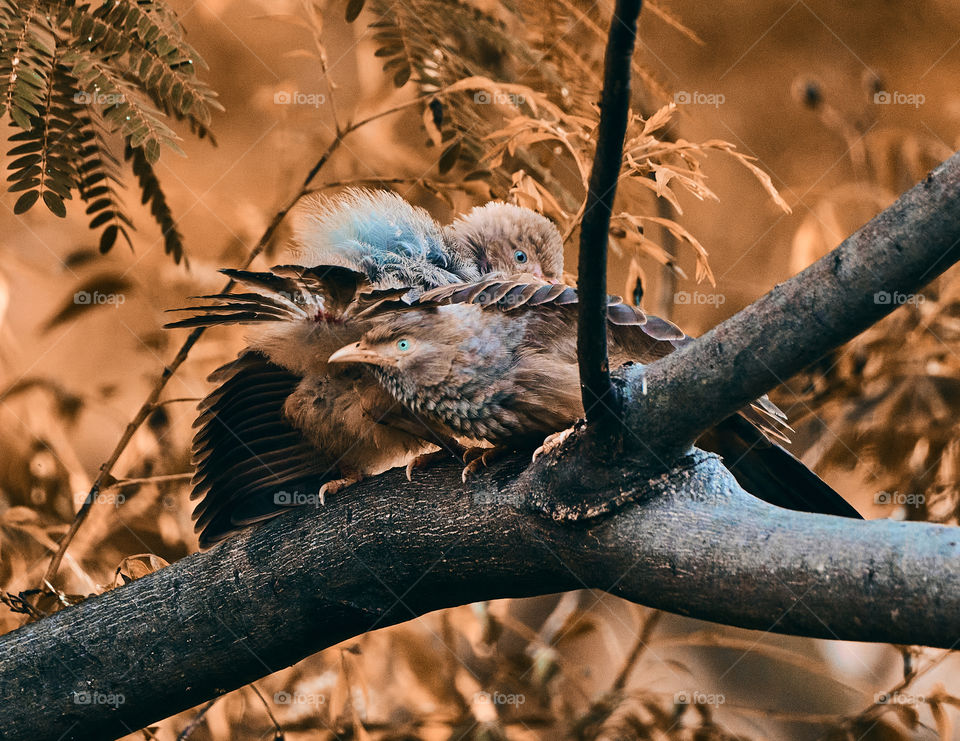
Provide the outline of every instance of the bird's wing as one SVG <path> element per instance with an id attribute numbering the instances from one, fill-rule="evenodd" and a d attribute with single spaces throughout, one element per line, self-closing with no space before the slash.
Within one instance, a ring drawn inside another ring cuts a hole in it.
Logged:
<path id="1" fill-rule="evenodd" d="M 277 515 L 296 500 L 290 494 L 296 485 L 308 479 L 327 476 L 330 465 L 319 452 L 305 442 L 300 432 L 286 421 L 283 414 L 284 403 L 300 381 L 298 376 L 272 363 L 258 352 L 248 351 L 213 373 L 209 379 L 219 384 L 201 403 L 193 445 L 194 462 L 196 466 L 191 499 L 198 500 L 194 513 L 201 546 L 207 548 L 247 525 Z"/>
<path id="2" fill-rule="evenodd" d="M 336 266 L 319 266 L 310 268 L 290 265 L 280 265 L 267 272 L 226 269 L 220 271 L 251 291 L 239 293 L 225 293 L 194 297 L 210 301 L 209 304 L 170 310 L 194 313 L 191 317 L 167 324 L 166 328 L 177 328 L 231 324 L 259 324 L 267 322 L 338 322 L 347 320 L 355 314 L 383 301 L 398 299 L 410 289 L 377 289 L 371 285 L 363 273 Z"/>
<path id="3" fill-rule="evenodd" d="M 492 279 L 475 283 L 444 286 L 428 291 L 411 303 L 411 307 L 424 307 L 464 303 L 480 305 L 486 309 L 520 313 L 542 311 L 551 307 L 564 307 L 572 313 L 579 301 L 577 290 L 571 286 L 543 282 L 525 277 L 512 280 Z M 619 296 L 608 296 L 607 315 L 614 339 L 618 340 L 632 360 L 645 362 L 662 357 L 691 340 L 677 326 L 666 320 L 646 314 L 642 309 L 624 304 Z M 405 306 L 399 302 L 383 301 L 369 312 L 404 310 Z"/>

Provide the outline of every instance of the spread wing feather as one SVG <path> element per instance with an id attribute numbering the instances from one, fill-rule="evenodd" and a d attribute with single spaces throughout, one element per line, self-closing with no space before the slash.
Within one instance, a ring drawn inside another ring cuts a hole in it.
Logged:
<path id="1" fill-rule="evenodd" d="M 171 310 L 175 312 L 192 312 L 193 316 L 167 324 L 167 328 L 178 328 L 232 324 L 256 324 L 266 322 L 309 320 L 321 318 L 328 321 L 344 320 L 353 313 L 387 299 L 393 299 L 409 292 L 409 288 L 379 290 L 373 289 L 364 273 L 338 266 L 305 267 L 292 265 L 278 265 L 267 272 L 227 269 L 221 271 L 239 284 L 254 289 L 255 292 L 225 293 L 194 297 L 212 302 L 208 304 Z"/>
<path id="2" fill-rule="evenodd" d="M 284 420 L 283 409 L 287 398 L 296 388 L 300 378 L 254 351 L 247 351 L 236 360 L 221 367 L 209 379 L 219 384 L 201 404 L 202 411 L 197 420 L 193 448 L 196 468 L 191 499 L 199 500 L 194 513 L 201 546 L 206 548 L 236 532 L 252 517 L 261 520 L 278 514 L 285 509 L 284 500 L 276 496 L 280 487 L 327 474 L 330 467 L 321 454 L 304 441 L 300 432 Z"/>

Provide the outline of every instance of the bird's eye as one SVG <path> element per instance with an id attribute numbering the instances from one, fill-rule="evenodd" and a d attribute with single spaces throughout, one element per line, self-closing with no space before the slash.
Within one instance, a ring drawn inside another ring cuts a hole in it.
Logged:
<path id="1" fill-rule="evenodd" d="M 518 263 L 523 264 L 527 262 L 528 258 L 526 252 L 522 250 L 516 250 L 514 254 L 514 258 Z"/>
<path id="2" fill-rule="evenodd" d="M 409 340 L 404 338 L 397 341 L 396 345 L 398 350 L 404 352 L 410 349 L 411 343 Z"/>

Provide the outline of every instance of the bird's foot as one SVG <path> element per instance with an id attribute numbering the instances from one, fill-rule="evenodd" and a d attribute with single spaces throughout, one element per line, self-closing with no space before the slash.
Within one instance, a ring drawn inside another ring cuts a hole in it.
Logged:
<path id="1" fill-rule="evenodd" d="M 429 466 L 435 463 L 456 456 L 450 451 L 442 448 L 438 450 L 418 455 L 409 461 L 406 466 L 406 477 L 408 481 L 412 481 L 412 474 L 415 469 L 424 468 Z"/>
<path id="2" fill-rule="evenodd" d="M 318 494 L 321 505 L 325 504 L 326 495 L 334 495 L 349 486 L 359 482 L 363 479 L 363 475 L 358 472 L 344 472 L 344 476 L 324 483 L 319 489 Z"/>
<path id="3" fill-rule="evenodd" d="M 548 454 L 563 444 L 568 437 L 576 431 L 576 425 L 569 428 L 551 434 L 546 437 L 541 445 L 534 451 L 531 462 L 535 461 L 542 455 Z"/>
<path id="4" fill-rule="evenodd" d="M 508 448 L 507 447 L 470 447 L 466 449 L 463 455 L 463 460 L 467 464 L 462 472 L 461 478 L 463 483 L 466 483 L 469 477 L 477 470 L 482 467 L 486 467 L 490 463 L 507 452 Z"/>

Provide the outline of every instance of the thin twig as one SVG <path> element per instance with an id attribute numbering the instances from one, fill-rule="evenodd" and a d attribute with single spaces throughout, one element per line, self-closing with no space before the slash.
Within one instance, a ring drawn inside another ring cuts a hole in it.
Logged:
<path id="1" fill-rule="evenodd" d="M 607 241 L 612 210 L 620 171 L 630 103 L 630 69 L 636 38 L 637 21 L 643 0 L 617 0 L 611 24 L 605 55 L 604 79 L 597 143 L 581 229 L 578 275 L 578 291 L 580 295 L 578 326 L 578 351 L 582 396 L 588 422 L 602 431 L 618 429 L 616 392 L 611 382 L 607 349 L 606 304 Z"/>
<path id="2" fill-rule="evenodd" d="M 177 737 L 177 741 L 186 741 L 193 732 L 198 727 L 205 717 L 206 714 L 222 695 L 208 701 L 191 721 Z"/>
<path id="3" fill-rule="evenodd" d="M 661 611 L 656 610 L 650 612 L 645 621 L 629 654 L 616 678 L 611 686 L 610 692 L 619 692 L 623 690 L 637 662 L 649 643 L 652 635 L 663 615 Z"/>
<path id="4" fill-rule="evenodd" d="M 263 705 L 270 720 L 273 724 L 277 735 L 282 734 L 282 727 L 272 711 L 269 703 L 253 682 L 248 685 L 250 687 L 260 700 Z"/>
<path id="5" fill-rule="evenodd" d="M 659 289 L 656 312 L 661 317 L 669 320 L 673 319 L 677 284 L 677 275 L 675 267 L 675 262 L 677 255 L 677 246 L 676 239 L 666 226 L 660 226 L 660 245 L 667 254 L 671 256 L 671 260 L 661 265 Z M 670 219 L 673 215 L 668 201 L 664 198 L 657 197 L 657 214 L 659 218 Z"/>

